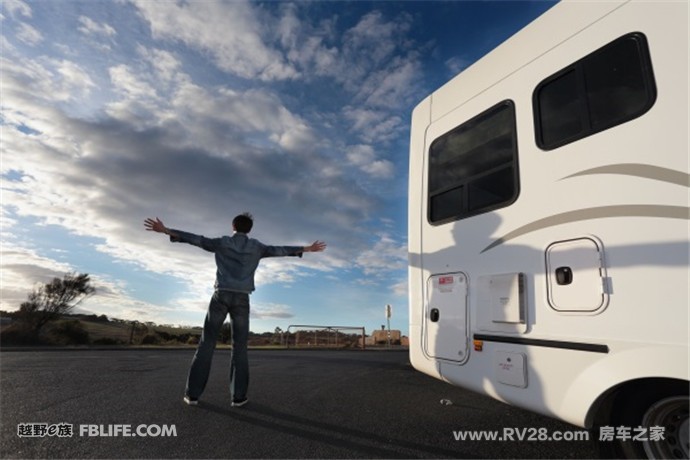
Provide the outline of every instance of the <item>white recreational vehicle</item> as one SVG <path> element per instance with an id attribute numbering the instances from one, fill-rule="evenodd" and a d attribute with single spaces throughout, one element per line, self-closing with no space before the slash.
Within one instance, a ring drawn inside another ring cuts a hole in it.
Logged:
<path id="1" fill-rule="evenodd" d="M 688 1 L 561 1 L 538 19 L 422 101 L 412 112 L 409 193 L 410 360 L 415 368 L 437 378 L 582 427 L 626 427 L 638 440 L 617 435 L 611 444 L 616 456 L 688 458 L 689 311 L 688 39 Z M 663 442 L 644 434 L 644 427 L 663 427 Z"/>

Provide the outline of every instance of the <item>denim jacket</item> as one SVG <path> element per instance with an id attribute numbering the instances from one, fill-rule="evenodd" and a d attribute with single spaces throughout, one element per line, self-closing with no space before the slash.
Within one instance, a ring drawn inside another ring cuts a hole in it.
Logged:
<path id="1" fill-rule="evenodd" d="M 302 258 L 303 246 L 268 246 L 253 238 L 249 238 L 246 234 L 237 232 L 232 236 L 225 236 L 218 238 L 207 238 L 203 236 L 178 230 L 170 229 L 170 241 L 186 243 L 199 247 L 207 251 L 215 253 L 215 259 L 217 267 L 215 289 L 249 293 L 255 290 L 254 275 L 259 263 L 260 259 L 267 257 L 298 256 Z"/>

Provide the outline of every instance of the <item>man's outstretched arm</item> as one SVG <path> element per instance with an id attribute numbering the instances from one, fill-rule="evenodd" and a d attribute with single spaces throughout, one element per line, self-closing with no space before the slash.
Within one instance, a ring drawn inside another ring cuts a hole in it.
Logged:
<path id="1" fill-rule="evenodd" d="M 179 230 L 167 228 L 159 218 L 147 218 L 144 223 L 146 230 L 169 235 L 171 242 L 178 243 L 187 243 L 201 248 L 210 252 L 216 252 L 220 246 L 221 238 L 207 238 L 203 236 Z"/>
<path id="2" fill-rule="evenodd" d="M 303 252 L 321 252 L 325 250 L 327 246 L 325 242 L 322 242 L 317 240 L 309 246 L 305 246 L 303 249 Z"/>
<path id="3" fill-rule="evenodd" d="M 151 218 L 147 218 L 144 223 L 144 225 L 147 231 L 153 231 L 159 233 L 163 233 L 174 237 L 173 233 L 169 230 L 159 218 L 155 218 L 155 220 Z"/>
<path id="4" fill-rule="evenodd" d="M 327 244 L 318 240 L 308 246 L 263 246 L 261 257 L 280 257 L 291 256 L 302 257 L 303 253 L 308 252 L 320 252 L 325 251 Z"/>

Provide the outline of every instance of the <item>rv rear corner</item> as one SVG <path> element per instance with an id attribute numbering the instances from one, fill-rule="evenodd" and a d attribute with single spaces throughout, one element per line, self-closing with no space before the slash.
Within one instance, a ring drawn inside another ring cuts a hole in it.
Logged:
<path id="1" fill-rule="evenodd" d="M 421 101 L 412 113 L 408 212 L 410 332 L 410 360 L 415 368 L 437 378 L 582 427 L 659 425 L 667 431 L 665 442 L 617 442 L 612 444 L 612 456 L 668 458 L 688 458 L 689 316 L 689 271 L 688 70 L 688 2 L 594 2 L 563 1 L 483 58 Z"/>

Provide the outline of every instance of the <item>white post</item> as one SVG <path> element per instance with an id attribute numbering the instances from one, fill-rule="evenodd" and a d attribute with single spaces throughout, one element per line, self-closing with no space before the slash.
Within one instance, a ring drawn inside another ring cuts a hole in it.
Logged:
<path id="1" fill-rule="evenodd" d="M 390 319 L 392 315 L 392 307 L 390 304 L 386 304 L 386 314 L 388 330 L 387 337 L 387 345 L 389 349 L 391 346 L 391 336 L 390 323 Z"/>

